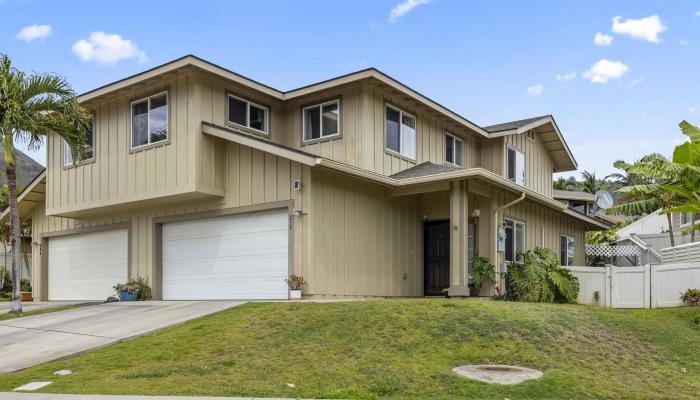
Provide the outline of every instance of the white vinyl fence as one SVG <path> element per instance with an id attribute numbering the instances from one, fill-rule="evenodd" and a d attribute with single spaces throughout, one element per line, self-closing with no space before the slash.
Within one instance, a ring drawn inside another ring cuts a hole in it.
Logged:
<path id="1" fill-rule="evenodd" d="M 577 266 L 567 267 L 579 280 L 580 287 L 578 303 L 585 304 L 591 304 L 615 308 L 642 308 L 673 307 L 683 305 L 680 299 L 680 294 L 689 288 L 700 288 L 700 263 L 678 263 L 674 264 L 649 265 L 634 267 L 618 267 L 614 266 L 598 267 L 581 267 Z"/>
<path id="2" fill-rule="evenodd" d="M 662 263 L 691 262 L 700 263 L 700 242 L 693 242 L 695 243 L 690 243 L 673 247 L 661 249 Z"/>

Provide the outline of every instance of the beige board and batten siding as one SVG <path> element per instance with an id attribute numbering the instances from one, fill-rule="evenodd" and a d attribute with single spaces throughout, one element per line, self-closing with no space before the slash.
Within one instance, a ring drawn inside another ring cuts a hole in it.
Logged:
<path id="1" fill-rule="evenodd" d="M 541 135 L 535 134 L 533 139 L 528 138 L 526 133 L 521 134 L 515 134 L 506 136 L 506 148 L 509 146 L 524 153 L 525 155 L 525 185 L 526 187 L 546 196 L 552 197 L 552 192 L 554 163 L 542 140 Z M 507 158 L 504 154 L 504 162 L 507 162 Z M 507 170 L 503 169 L 504 177 Z"/>
<path id="2" fill-rule="evenodd" d="M 86 107 L 94 113 L 95 161 L 72 167 L 63 167 L 63 140 L 56 135 L 49 135 L 47 145 L 48 161 L 46 209 L 50 215 L 68 215 L 75 212 L 149 200 L 189 193 L 203 197 L 223 197 L 224 169 L 212 167 L 215 162 L 223 159 L 223 150 L 212 148 L 210 154 L 205 155 L 202 148 L 201 121 L 202 92 L 199 73 L 183 72 L 176 76 L 133 88 L 101 102 L 87 103 Z M 131 149 L 131 102 L 165 91 L 168 93 L 168 139 L 164 143 L 139 149 Z"/>
<path id="3" fill-rule="evenodd" d="M 154 219 L 174 215 L 189 214 L 291 200 L 295 207 L 303 208 L 308 199 L 310 190 L 292 190 L 292 181 L 297 179 L 307 184 L 311 181 L 309 168 L 298 163 L 237 144 L 220 141 L 217 145 L 224 149 L 226 168 L 222 168 L 227 189 L 224 198 L 192 201 L 183 204 L 152 207 L 146 210 L 120 212 L 116 211 L 96 218 L 77 219 L 51 216 L 46 215 L 45 203 L 39 205 L 32 211 L 33 239 L 34 243 L 40 243 L 45 234 L 54 233 L 105 225 L 124 224 L 131 224 L 130 260 L 130 277 L 143 276 L 153 283 L 155 271 Z M 302 246 L 308 234 L 308 228 L 304 226 L 304 219 L 295 218 L 292 241 L 296 248 L 290 250 L 293 254 L 292 265 L 295 272 L 300 274 L 304 254 Z M 36 298 L 45 299 L 48 294 L 42 291 L 47 277 L 42 275 L 42 257 L 33 257 L 32 264 L 35 294 Z"/>

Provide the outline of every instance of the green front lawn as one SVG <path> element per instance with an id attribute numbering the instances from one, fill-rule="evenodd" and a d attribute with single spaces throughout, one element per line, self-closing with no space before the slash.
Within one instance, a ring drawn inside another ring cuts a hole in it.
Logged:
<path id="1" fill-rule="evenodd" d="M 693 321 L 700 311 L 692 308 L 656 310 L 611 310 L 582 306 L 470 301 L 443 299 L 411 299 L 318 304 L 310 303 L 251 303 L 170 328 L 155 334 L 104 348 L 95 352 L 0 376 L 0 390 L 10 390 L 29 381 L 54 380 L 44 392 L 116 394 L 321 397 L 328 398 L 543 398 L 697 398 L 700 388 L 700 326 Z M 496 386 L 460 378 L 450 371 L 451 367 L 472 363 L 506 363 L 538 368 L 545 372 L 544 378 L 514 386 Z M 56 378 L 51 372 L 69 368 L 74 374 Z"/>
<path id="2" fill-rule="evenodd" d="M 61 311 L 67 310 L 79 307 L 82 305 L 66 305 L 64 306 L 52 307 L 33 311 L 25 312 L 18 314 L 13 313 L 9 312 L 4 312 L 0 313 L 0 321 L 32 316 Z M 0 350 L 0 356 L 1 354 L 1 348 Z"/>

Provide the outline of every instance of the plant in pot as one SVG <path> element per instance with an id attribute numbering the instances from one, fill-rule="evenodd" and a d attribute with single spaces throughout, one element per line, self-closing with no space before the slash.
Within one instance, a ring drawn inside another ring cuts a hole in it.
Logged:
<path id="1" fill-rule="evenodd" d="M 134 280 L 129 279 L 126 283 L 122 284 L 118 284 L 113 287 L 120 301 L 136 301 L 138 296 L 139 291 L 139 287 Z"/>
<path id="2" fill-rule="evenodd" d="M 295 300 L 301 299 L 302 295 L 302 287 L 306 282 L 303 277 L 292 274 L 285 280 L 289 288 L 290 296 L 289 294 L 290 299 Z"/>
<path id="3" fill-rule="evenodd" d="M 472 272 L 471 277 L 473 286 L 470 290 L 470 296 L 478 296 L 481 288 L 487 281 L 494 282 L 496 281 L 496 274 L 494 265 L 490 264 L 488 259 L 486 257 L 482 257 L 475 253 L 472 265 Z"/>
<path id="4" fill-rule="evenodd" d="M 28 279 L 24 278 L 23 277 L 20 281 L 20 292 L 21 300 L 24 301 L 31 301 L 33 300 L 32 293 L 32 287 L 31 283 Z"/>

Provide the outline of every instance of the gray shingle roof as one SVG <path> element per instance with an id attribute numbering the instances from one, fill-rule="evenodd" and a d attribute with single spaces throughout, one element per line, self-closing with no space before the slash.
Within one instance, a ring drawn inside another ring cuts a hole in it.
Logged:
<path id="1" fill-rule="evenodd" d="M 424 162 L 413 167 L 399 172 L 390 176 L 391 178 L 398 179 L 404 179 L 420 177 L 461 170 L 464 168 L 452 165 L 440 165 L 434 164 L 430 162 Z"/>
<path id="2" fill-rule="evenodd" d="M 592 202 L 594 199 L 594 195 L 586 192 L 576 191 L 565 191 L 561 190 L 553 189 L 553 198 L 558 199 L 562 199 L 579 200 L 588 201 Z"/>
<path id="3" fill-rule="evenodd" d="M 507 130 L 516 129 L 534 122 L 544 118 L 550 117 L 549 115 L 541 116 L 530 118 L 513 121 L 483 127 L 483 129 L 490 133 L 495 132 L 505 131 Z"/>

